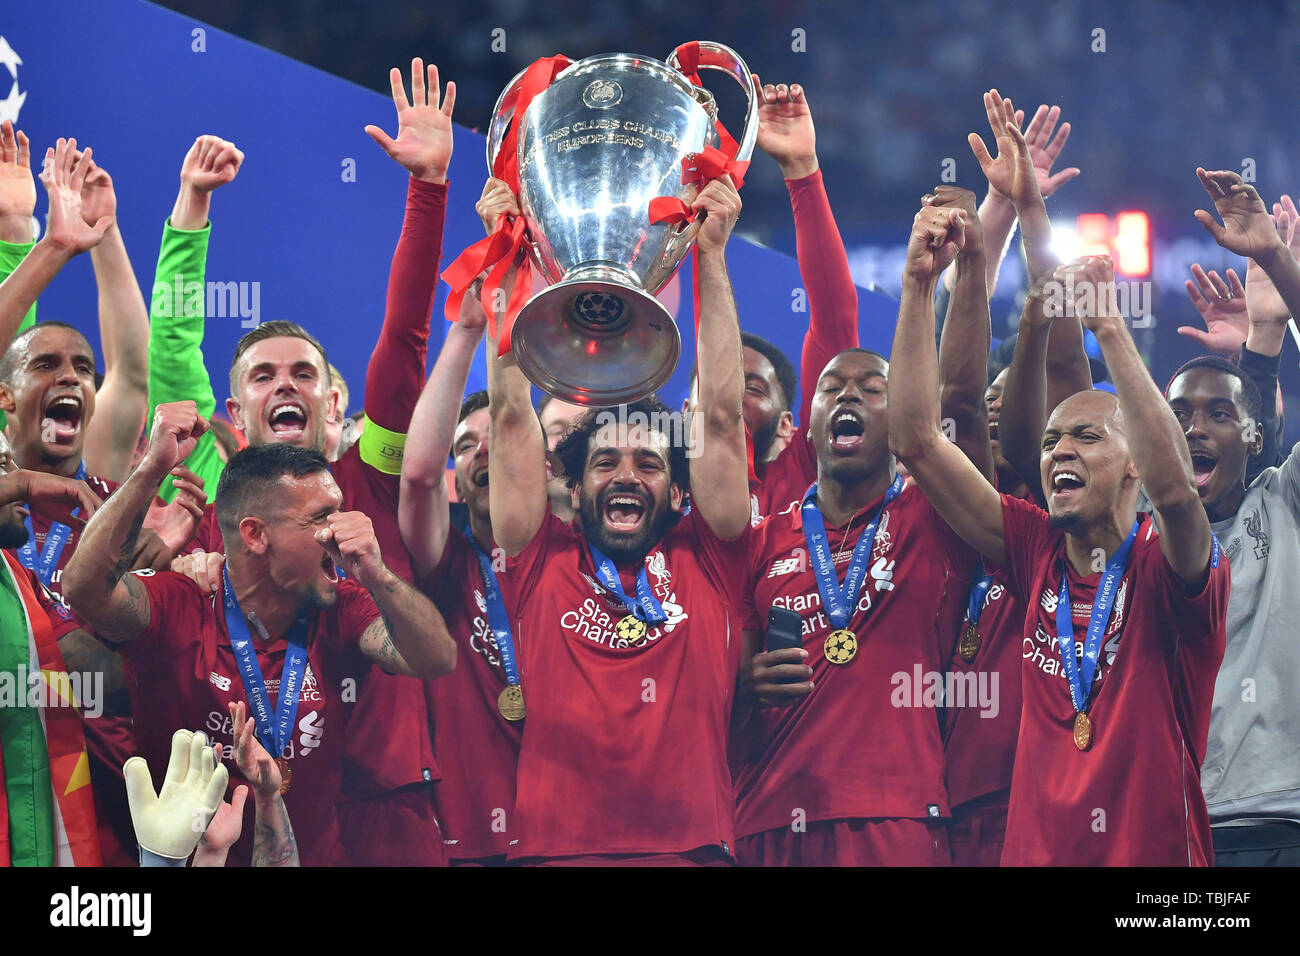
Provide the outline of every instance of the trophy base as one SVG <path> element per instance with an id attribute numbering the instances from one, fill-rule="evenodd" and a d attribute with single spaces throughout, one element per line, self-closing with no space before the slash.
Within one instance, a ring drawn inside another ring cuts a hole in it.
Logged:
<path id="1" fill-rule="evenodd" d="M 634 402 L 656 391 L 673 375 L 680 356 L 680 335 L 669 311 L 653 296 L 627 282 L 630 272 L 591 266 L 570 271 L 569 276 L 532 297 L 517 316 L 511 334 L 512 350 L 521 371 L 543 391 L 566 402 L 591 407 L 605 407 Z"/>

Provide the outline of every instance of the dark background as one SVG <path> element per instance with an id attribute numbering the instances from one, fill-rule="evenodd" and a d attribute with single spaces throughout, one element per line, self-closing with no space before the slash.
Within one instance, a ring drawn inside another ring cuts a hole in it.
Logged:
<path id="1" fill-rule="evenodd" d="M 1057 166 L 1078 165 L 1083 173 L 1047 202 L 1054 220 L 1072 221 L 1080 213 L 1145 209 L 1153 221 L 1157 322 L 1137 336 L 1159 382 L 1200 348 L 1175 332 L 1179 324 L 1200 323 L 1181 287 L 1191 261 L 1244 273 L 1244 262 L 1216 248 L 1190 214 L 1209 203 L 1194 174 L 1195 167 L 1242 169 L 1245 158 L 1254 159 L 1258 189 L 1270 204 L 1280 193 L 1300 191 L 1300 138 L 1293 101 L 1300 88 L 1300 3 L 1054 2 L 1008 4 L 983 0 L 881 4 L 783 2 L 772 0 L 687 5 L 647 0 L 635 4 L 496 0 L 432 3 L 420 0 L 164 0 L 164 5 L 375 90 L 387 91 L 387 69 L 421 55 L 458 83 L 457 121 L 482 129 L 503 86 L 534 58 L 561 52 L 576 58 L 615 50 L 661 57 L 685 39 L 713 39 L 732 45 L 765 80 L 804 84 L 817 126 L 819 159 L 858 283 L 896 294 L 903 239 L 922 193 L 937 183 L 944 158 L 956 159 L 957 181 L 982 195 L 987 187 L 965 141 L 974 130 L 990 142 L 980 94 L 993 85 L 1031 114 L 1039 102 L 1059 105 L 1074 131 Z M 775 163 L 758 156 L 745 188 L 744 236 L 793 254 L 794 239 L 788 201 Z M 993 334 L 1006 335 L 1021 273 L 1012 261 L 999 284 Z M 1283 388 L 1300 389 L 1291 342 L 1284 359 Z M 493 52 L 493 30 L 504 30 L 505 52 Z M 723 89 L 723 118 L 739 101 Z M 1093 52 L 1096 29 L 1104 30 L 1105 52 Z M 795 31 L 802 31 L 805 52 L 794 52 Z"/>

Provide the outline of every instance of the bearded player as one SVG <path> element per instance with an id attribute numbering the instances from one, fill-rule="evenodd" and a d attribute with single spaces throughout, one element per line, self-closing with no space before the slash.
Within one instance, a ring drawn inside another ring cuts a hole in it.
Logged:
<path id="1" fill-rule="evenodd" d="M 950 862 L 943 741 L 933 699 L 924 707 L 909 683 L 945 671 L 971 579 L 974 557 L 914 485 L 905 488 L 889 449 L 887 383 L 892 370 L 882 355 L 852 348 L 836 356 L 821 373 L 811 405 L 808 433 L 817 455 L 816 480 L 794 504 L 757 527 L 749 583 L 754 597 L 745 636 L 748 667 L 739 706 L 743 762 L 736 775 L 739 860 L 747 865 L 944 865 Z M 982 468 L 991 468 L 982 396 L 989 329 L 984 254 L 973 192 L 943 186 L 919 216 L 928 221 L 944 221 L 960 212 L 971 226 L 972 244 L 959 260 L 943 348 L 945 410 L 960 446 L 982 456 Z M 801 645 L 786 649 L 761 646 L 769 608 L 797 612 Z M 910 686 L 903 694 L 899 674 Z"/>
<path id="2" fill-rule="evenodd" d="M 1197 497 L 1190 459 L 1177 422 L 1148 373 L 1114 304 L 1113 275 L 1108 257 L 1087 258 L 1057 273 L 1082 299 L 1091 294 L 1098 307 L 1080 309 L 1080 319 L 1098 338 L 1119 395 L 1091 391 L 1072 396 L 1054 410 L 1042 437 L 1041 475 L 1049 513 L 999 493 L 944 437 L 939 414 L 937 368 L 928 345 L 934 338 L 933 293 L 942 257 L 960 249 L 965 237 L 959 217 L 945 223 L 919 219 L 913 227 L 894 352 L 890 445 L 949 524 L 985 557 L 1004 568 L 1011 587 L 1031 611 L 1023 631 L 1022 714 L 1002 861 L 1006 865 L 1204 865 L 1210 859 L 1210 835 L 1200 783 L 1214 676 L 1223 655 L 1228 573 Z M 1144 481 L 1160 528 L 1136 511 L 1138 487 Z M 1133 767 L 1142 767 L 1142 787 L 1128 785 Z"/>
<path id="3" fill-rule="evenodd" d="M 504 552 L 515 605 L 511 631 L 518 652 L 524 727 L 519 758 L 510 859 L 525 862 L 579 863 L 726 864 L 731 859 L 733 799 L 726 758 L 728 720 L 740 650 L 741 623 L 738 612 L 750 513 L 742 410 L 743 376 L 738 324 L 725 264 L 725 245 L 740 209 L 739 195 L 727 177 L 708 183 L 692 206 L 707 214 L 698 237 L 700 280 L 698 450 L 689 479 L 683 429 L 671 428 L 671 412 L 655 400 L 589 413 L 558 448 L 580 521 L 568 526 L 548 511 L 543 439 L 529 397 L 530 387 L 509 355 L 489 361 L 490 512 L 493 535 Z M 687 488 L 691 491 L 691 513 L 682 515 Z"/>

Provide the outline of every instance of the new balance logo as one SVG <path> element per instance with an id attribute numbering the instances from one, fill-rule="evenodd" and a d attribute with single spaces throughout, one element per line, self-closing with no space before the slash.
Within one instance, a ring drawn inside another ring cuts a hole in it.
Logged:
<path id="1" fill-rule="evenodd" d="M 220 690 L 225 691 L 229 691 L 231 687 L 231 679 L 221 675 L 216 672 L 210 672 L 209 681 Z"/>
<path id="2" fill-rule="evenodd" d="M 774 561 L 767 577 L 770 578 L 786 575 L 801 570 L 803 565 L 803 558 L 799 557 L 792 557 Z"/>
<path id="3" fill-rule="evenodd" d="M 1053 591 L 1045 588 L 1041 595 L 1040 602 L 1045 611 L 1049 613 L 1055 612 L 1058 602 L 1058 595 Z"/>

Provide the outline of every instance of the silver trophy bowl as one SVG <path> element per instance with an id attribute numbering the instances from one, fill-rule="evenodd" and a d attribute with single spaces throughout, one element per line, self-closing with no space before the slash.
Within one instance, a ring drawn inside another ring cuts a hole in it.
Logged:
<path id="1" fill-rule="evenodd" d="M 655 296 L 668 282 L 693 244 L 699 225 L 650 224 L 648 210 L 651 198 L 674 195 L 690 205 L 697 188 L 682 183 L 682 159 L 718 142 L 716 107 L 712 94 L 685 78 L 671 54 L 666 62 L 622 53 L 586 58 L 565 69 L 529 106 L 517 132 L 521 208 L 531 235 L 530 255 L 551 286 L 533 296 L 518 314 L 511 333 L 512 351 L 523 374 L 547 393 L 572 403 L 600 408 L 635 401 L 659 389 L 672 375 L 680 358 L 681 338 L 671 315 Z M 759 100 L 747 67 L 735 52 L 718 43 L 700 42 L 700 68 L 730 73 L 747 91 L 748 109 L 736 159 L 749 160 L 757 137 Z M 503 92 L 494 110 L 487 143 L 490 170 L 513 118 L 514 107 L 502 108 L 524 76 L 522 71 Z"/>

